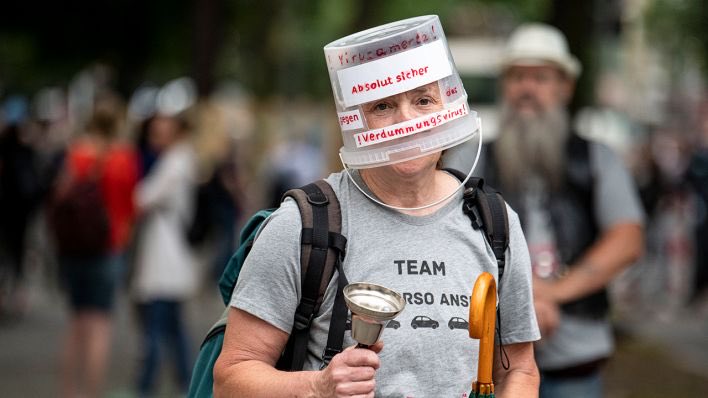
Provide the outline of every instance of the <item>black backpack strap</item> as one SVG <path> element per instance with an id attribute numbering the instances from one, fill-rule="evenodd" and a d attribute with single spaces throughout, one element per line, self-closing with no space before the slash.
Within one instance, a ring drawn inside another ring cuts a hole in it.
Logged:
<path id="1" fill-rule="evenodd" d="M 500 193 L 490 186 L 485 186 L 483 178 L 470 177 L 465 184 L 465 190 L 463 194 L 463 211 L 470 218 L 473 228 L 482 230 L 494 253 L 498 267 L 498 275 L 497 292 L 501 291 L 501 283 L 506 264 L 506 250 L 509 244 L 509 231 L 508 216 L 505 201 Z M 500 356 L 503 369 L 509 369 L 509 359 L 501 341 L 501 331 L 502 325 L 500 305 L 496 309 L 497 315 L 496 330 L 499 341 Z M 444 169 L 463 182 L 466 175 L 456 169 Z"/>
<path id="2" fill-rule="evenodd" d="M 474 229 L 482 229 L 484 235 L 491 247 L 497 261 L 498 269 L 499 289 L 506 264 L 506 252 L 509 242 L 509 228 L 506 204 L 501 194 L 493 188 L 484 184 L 484 179 L 476 177 L 470 177 L 465 184 L 463 211 L 470 219 Z M 456 169 L 444 169 L 462 182 L 467 176 Z"/>
<path id="3" fill-rule="evenodd" d="M 473 226 L 476 222 L 484 230 L 485 236 L 490 244 L 497 261 L 498 268 L 499 280 L 501 282 L 506 263 L 505 253 L 509 243 L 509 233 L 508 216 L 505 202 L 500 193 L 489 187 L 485 187 L 483 179 L 479 178 L 470 178 L 466 186 L 463 196 L 465 203 L 464 210 L 472 220 Z"/>
<path id="4" fill-rule="evenodd" d="M 341 258 L 337 261 L 338 279 L 338 285 L 335 300 L 332 312 L 332 317 L 328 334 L 327 344 L 323 352 L 320 370 L 325 369 L 334 356 L 342 351 L 344 336 L 346 328 L 346 322 L 348 314 L 348 310 L 345 303 L 343 291 L 348 282 L 343 270 Z"/>
<path id="5" fill-rule="evenodd" d="M 284 197 L 291 197 L 297 202 L 301 215 L 302 226 L 301 241 L 301 277 L 302 295 L 294 316 L 294 323 L 292 332 L 283 355 L 277 365 L 278 369 L 299 370 L 303 368 L 307 353 L 307 343 L 312 320 L 319 311 L 327 287 L 336 267 L 337 260 L 343 256 L 346 246 L 346 240 L 341 234 L 341 210 L 337 197 L 329 184 L 321 180 L 298 189 L 294 189 L 285 193 Z"/>

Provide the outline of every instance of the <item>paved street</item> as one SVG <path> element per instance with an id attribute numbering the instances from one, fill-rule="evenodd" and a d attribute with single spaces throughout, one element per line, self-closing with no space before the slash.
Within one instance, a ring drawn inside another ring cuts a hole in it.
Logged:
<path id="1" fill-rule="evenodd" d="M 673 396 L 684 397 L 708 397 L 708 313 L 706 303 L 689 309 L 677 311 L 672 316 L 653 318 L 637 314 L 624 316 L 618 324 L 618 351 L 606 372 L 608 379 L 608 398 L 644 398 Z"/>
<path id="2" fill-rule="evenodd" d="M 39 292 L 36 287 L 47 284 L 45 279 L 32 281 L 36 289 L 30 297 L 31 309 L 22 320 L 1 320 L 0 329 L 0 396 L 10 398 L 55 397 L 58 383 L 57 378 L 58 357 L 63 330 L 67 317 L 65 304 L 62 296 L 53 283 L 49 283 L 52 289 Z M 107 398 L 126 398 L 135 396 L 132 389 L 141 358 L 137 326 L 127 298 L 123 295 L 118 302 L 113 340 L 113 347 L 107 383 Z M 189 304 L 187 313 L 190 335 L 193 341 L 193 349 L 195 355 L 204 333 L 221 313 L 223 306 L 215 289 L 210 295 L 206 292 Z M 176 395 L 171 378 L 173 369 L 163 368 L 161 374 L 160 397 L 172 397 Z"/>
<path id="3" fill-rule="evenodd" d="M 673 396 L 692 397 L 708 397 L 708 313 L 702 314 L 685 312 L 663 321 L 648 321 L 640 319 L 627 319 L 620 323 L 618 353 L 606 369 L 608 398 L 645 398 Z M 62 297 L 56 288 L 39 290 L 38 286 L 55 285 L 47 282 L 47 278 L 39 277 L 33 280 L 34 292 L 30 297 L 31 309 L 22 320 L 11 322 L 6 319 L 0 324 L 0 384 L 3 397 L 56 397 L 57 376 L 57 356 L 66 313 Z M 137 330 L 128 301 L 122 296 L 117 309 L 115 334 L 113 341 L 113 354 L 109 372 L 107 398 L 127 398 L 135 396 L 131 389 L 140 358 Z M 188 306 L 188 319 L 195 352 L 203 334 L 220 312 L 221 303 L 215 290 L 201 295 Z M 161 381 L 160 397 L 172 397 L 176 394 L 172 384 L 170 369 L 163 369 Z"/>

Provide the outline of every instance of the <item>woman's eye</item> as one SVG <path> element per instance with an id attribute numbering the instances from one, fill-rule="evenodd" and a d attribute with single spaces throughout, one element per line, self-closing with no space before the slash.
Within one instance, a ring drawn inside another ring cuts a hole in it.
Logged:
<path id="1" fill-rule="evenodd" d="M 388 109 L 389 108 L 388 104 L 384 103 L 379 103 L 375 105 L 373 109 L 376 111 L 384 111 Z"/>
<path id="2" fill-rule="evenodd" d="M 425 98 L 420 98 L 417 103 L 418 103 L 419 106 L 426 106 L 433 105 L 434 103 L 434 102 L 431 98 L 427 97 L 423 97 Z"/>

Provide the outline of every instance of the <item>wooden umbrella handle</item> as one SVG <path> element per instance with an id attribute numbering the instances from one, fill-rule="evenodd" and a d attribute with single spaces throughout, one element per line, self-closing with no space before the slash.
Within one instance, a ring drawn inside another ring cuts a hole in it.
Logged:
<path id="1" fill-rule="evenodd" d="M 492 373 L 493 361 L 494 339 L 496 316 L 496 283 L 493 276 L 490 273 L 484 272 L 476 280 L 472 293 L 469 311 L 469 337 L 480 340 L 479 347 L 478 372 L 477 376 L 476 387 L 489 385 L 493 393 L 493 384 Z"/>

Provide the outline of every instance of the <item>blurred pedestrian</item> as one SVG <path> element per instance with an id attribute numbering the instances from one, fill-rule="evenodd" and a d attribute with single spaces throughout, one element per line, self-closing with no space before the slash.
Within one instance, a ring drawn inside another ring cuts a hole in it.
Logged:
<path id="1" fill-rule="evenodd" d="M 581 70 L 580 63 L 569 53 L 565 37 L 555 28 L 540 23 L 520 26 L 512 35 L 503 53 L 502 88 L 502 105 L 498 139 L 486 146 L 484 176 L 491 185 L 499 188 L 520 216 L 531 256 L 534 279 L 534 301 L 542 339 L 536 346 L 536 359 L 542 375 L 540 397 L 603 397 L 600 367 L 613 351 L 612 331 L 608 319 L 607 285 L 623 270 L 637 260 L 642 251 L 643 213 L 634 185 L 620 158 L 605 146 L 582 138 L 570 130 L 567 106 L 573 94 L 575 81 Z"/>
<path id="2" fill-rule="evenodd" d="M 27 114 L 27 103 L 23 97 L 11 97 L 4 103 L 5 124 L 0 130 L 0 315 L 21 315 L 26 309 L 26 291 L 24 285 L 24 268 L 27 228 L 30 220 L 44 192 L 42 178 L 38 168 L 37 153 L 32 144 L 25 119 Z"/>
<path id="3" fill-rule="evenodd" d="M 132 195 L 137 179 L 137 158 L 133 148 L 119 137 L 121 117 L 116 105 L 98 104 L 84 134 L 69 146 L 63 171 L 58 180 L 49 209 L 49 222 L 55 234 L 62 282 L 67 291 L 71 310 L 60 362 L 61 397 L 101 397 L 111 344 L 112 314 L 116 287 L 122 271 L 122 254 L 130 238 L 134 217 Z"/>
<path id="4" fill-rule="evenodd" d="M 237 231 L 236 227 L 241 214 L 244 201 L 244 191 L 239 174 L 236 143 L 228 131 L 224 113 L 218 109 L 213 101 L 203 100 L 197 106 L 195 129 L 193 142 L 196 154 L 198 167 L 198 181 L 193 220 L 188 229 L 188 239 L 193 248 L 199 251 L 200 255 L 206 255 L 204 259 L 208 263 L 212 282 L 219 280 L 228 261 L 236 249 Z"/>
<path id="5" fill-rule="evenodd" d="M 687 178 L 695 193 L 696 201 L 695 248 L 695 265 L 693 290 L 691 299 L 695 302 L 705 298 L 705 293 L 708 288 L 708 117 L 706 113 L 708 109 L 708 99 L 702 105 L 704 110 L 701 114 L 701 121 L 697 145 L 688 167 Z"/>
<path id="6" fill-rule="evenodd" d="M 182 314 L 183 304 L 194 292 L 197 286 L 194 259 L 187 240 L 187 228 L 192 219 L 196 169 L 194 151 L 188 140 L 189 126 L 186 117 L 170 114 L 157 114 L 150 123 L 148 134 L 148 144 L 158 155 L 156 163 L 138 185 L 135 200 L 141 218 L 142 228 L 136 248 L 131 291 L 138 303 L 141 320 L 144 359 L 137 384 L 140 397 L 153 395 L 158 377 L 163 345 L 173 350 L 179 391 L 186 393 L 191 373 L 190 349 Z"/>
<path id="7" fill-rule="evenodd" d="M 156 161 L 158 155 L 149 143 L 149 134 L 150 126 L 153 120 L 154 116 L 150 116 L 150 117 L 140 122 L 140 124 L 137 133 L 137 147 L 139 159 L 140 170 L 140 180 L 150 172 Z"/>
<path id="8" fill-rule="evenodd" d="M 303 137 L 290 137 L 278 143 L 266 156 L 269 163 L 269 168 L 266 173 L 269 182 L 266 202 L 268 207 L 278 207 L 283 195 L 287 190 L 305 185 L 310 182 L 323 177 L 325 168 L 325 158 L 321 150 L 313 143 Z"/>
<path id="9" fill-rule="evenodd" d="M 136 139 L 136 145 L 139 157 L 140 171 L 140 176 L 141 180 L 147 173 L 149 173 L 157 158 L 157 154 L 150 146 L 148 140 L 148 134 L 152 120 L 155 115 L 157 106 L 157 97 L 161 89 L 151 84 L 145 83 L 136 89 L 131 96 L 128 104 L 127 121 L 131 129 L 135 129 Z"/>

